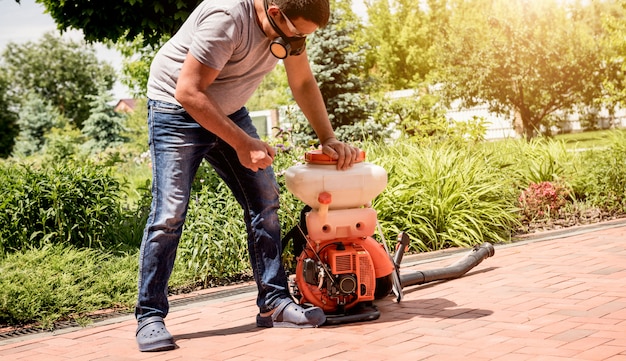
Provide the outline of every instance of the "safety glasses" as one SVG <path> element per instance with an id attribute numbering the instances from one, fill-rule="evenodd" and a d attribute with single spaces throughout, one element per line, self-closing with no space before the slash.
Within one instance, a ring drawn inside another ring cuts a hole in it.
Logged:
<path id="1" fill-rule="evenodd" d="M 293 37 L 299 38 L 303 38 L 307 36 L 307 34 L 304 34 L 298 31 L 298 30 L 288 17 L 279 9 L 279 11 L 284 19 L 290 32 L 294 35 Z"/>

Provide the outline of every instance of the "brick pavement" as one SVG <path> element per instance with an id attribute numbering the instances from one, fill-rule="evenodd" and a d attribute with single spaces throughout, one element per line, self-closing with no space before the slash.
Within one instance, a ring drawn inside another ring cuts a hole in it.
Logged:
<path id="1" fill-rule="evenodd" d="M 137 360 L 380 360 L 565 360 L 626 360 L 626 222 L 622 220 L 589 227 L 576 228 L 565 232 L 532 237 L 525 241 L 496 246 L 495 256 L 487 259 L 462 278 L 405 288 L 405 299 L 399 304 L 390 297 L 377 302 L 382 315 L 375 321 L 307 329 L 260 329 L 255 326 L 255 294 L 250 292 L 196 302 L 173 308 L 166 322 L 179 347 L 173 351 L 158 353 L 139 353 L 134 340 L 135 322 L 131 316 L 119 317 L 83 328 L 62 330 L 0 342 L 0 359 L 20 361 Z M 432 253 L 429 259 L 418 257 L 403 271 L 432 269 L 453 263 L 465 253 Z"/>

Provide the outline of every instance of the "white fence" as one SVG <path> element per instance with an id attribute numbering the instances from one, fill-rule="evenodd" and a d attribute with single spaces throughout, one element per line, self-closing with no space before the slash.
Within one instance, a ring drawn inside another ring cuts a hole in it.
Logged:
<path id="1" fill-rule="evenodd" d="M 452 121 L 459 122 L 472 120 L 475 116 L 485 120 L 487 127 L 485 139 L 489 140 L 493 140 L 519 137 L 513 126 L 513 114 L 507 116 L 491 113 L 486 105 L 465 109 L 455 109 L 448 111 L 447 118 Z M 250 114 L 258 131 L 261 136 L 269 136 L 273 135 L 272 128 L 282 125 L 278 109 L 274 110 L 252 111 Z M 601 111 L 597 117 L 597 123 L 596 127 L 599 129 L 620 128 L 626 128 L 626 109 L 619 109 L 612 116 L 605 110 Z M 581 114 L 570 114 L 572 115 L 562 116 L 563 121 L 551 129 L 553 134 L 563 133 L 580 132 L 584 130 L 581 124 Z M 410 93 L 404 93 L 396 97 L 408 96 Z"/>
<path id="2" fill-rule="evenodd" d="M 490 140 L 519 137 L 514 128 L 513 114 L 506 116 L 491 113 L 486 106 L 478 106 L 468 109 L 462 109 L 450 110 L 447 114 L 448 119 L 455 121 L 467 121 L 479 116 L 487 122 L 487 132 L 485 138 Z M 606 109 L 597 114 L 596 125 L 596 129 L 622 128 L 626 128 L 626 109 L 618 109 L 612 116 Z M 581 122 L 581 115 L 577 113 L 567 115 L 565 114 L 560 114 L 561 121 L 555 126 L 551 130 L 553 134 L 581 132 L 585 130 Z"/>

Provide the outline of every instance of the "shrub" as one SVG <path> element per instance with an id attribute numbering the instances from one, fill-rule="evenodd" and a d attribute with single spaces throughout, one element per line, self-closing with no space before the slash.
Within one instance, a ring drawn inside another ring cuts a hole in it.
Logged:
<path id="1" fill-rule="evenodd" d="M 518 199 L 519 204 L 521 209 L 522 215 L 531 220 L 537 218 L 554 217 L 558 216 L 559 210 L 566 205 L 569 192 L 564 186 L 551 182 L 546 181 L 538 183 L 532 183 L 523 191 Z"/>
<path id="2" fill-rule="evenodd" d="M 97 247 L 104 248 L 116 246 L 117 241 L 109 236 L 122 219 L 120 203 L 121 196 L 120 184 L 111 174 L 109 170 L 89 164 L 78 164 L 69 162 L 64 164 L 53 164 L 37 167 L 26 165 L 8 165 L 0 168 L 0 187 L 2 194 L 0 202 L 0 256 L 6 252 L 30 248 L 38 248 L 48 243 L 68 243 L 80 247 Z"/>
<path id="3" fill-rule="evenodd" d="M 214 285 L 244 272 L 249 269 L 245 224 L 243 218 L 243 211 L 226 185 L 205 162 L 199 171 L 191 197 L 185 227 L 178 249 L 174 279 L 174 284 L 180 283 L 175 279 L 199 282 L 205 287 Z"/>
<path id="4" fill-rule="evenodd" d="M 492 154 L 491 159 L 496 165 L 497 172 L 503 176 L 511 179 L 520 191 L 526 188 L 531 182 L 538 183 L 546 181 L 559 181 L 564 182 L 576 176 L 578 172 L 575 162 L 576 154 L 567 150 L 565 142 L 541 138 L 535 138 L 531 141 L 519 140 L 509 140 L 502 142 L 487 143 L 482 146 Z"/>
<path id="5" fill-rule="evenodd" d="M 474 147 L 462 147 L 447 143 L 429 147 L 421 147 L 413 143 L 403 142 L 390 146 L 375 148 L 368 158 L 371 162 L 381 165 L 387 170 L 389 181 L 386 189 L 373 203 L 384 230 L 395 234 L 405 230 L 411 238 L 411 248 L 416 251 L 436 250 L 453 246 L 465 247 L 481 243 L 485 241 L 502 242 L 508 241 L 511 229 L 517 225 L 517 216 L 511 191 L 512 187 L 510 179 L 498 176 L 490 154 Z"/>
<path id="6" fill-rule="evenodd" d="M 511 141 L 471 145 L 455 142 L 427 146 L 404 140 L 388 145 L 369 143 L 360 145 L 367 151 L 367 160 L 385 168 L 389 179 L 388 186 L 373 202 L 386 238 L 391 241 L 399 231 L 406 231 L 411 238 L 411 251 L 426 251 L 453 246 L 465 246 L 485 241 L 505 242 L 519 226 L 518 218 L 523 210 L 517 208 L 521 192 L 534 182 L 525 195 L 526 200 L 534 199 L 534 209 L 555 209 L 561 202 L 567 188 L 572 198 L 583 201 L 564 206 L 600 207 L 623 210 L 626 206 L 626 132 L 613 136 L 606 149 L 583 152 L 566 152 L 560 142 L 546 141 L 521 142 Z M 0 167 L 0 246 L 19 251 L 0 256 L 0 323 L 19 324 L 38 320 L 48 327 L 56 319 L 78 317 L 95 309 L 117 307 L 130 308 L 136 296 L 137 251 L 150 199 L 149 189 L 145 187 L 143 171 L 137 194 L 138 208 L 120 209 L 119 200 L 124 194 L 107 170 L 94 165 L 69 163 L 39 167 L 6 163 Z M 225 283 L 249 272 L 245 229 L 240 207 L 216 174 L 204 162 L 196 179 L 185 232 L 180 245 L 177 263 L 170 285 L 175 288 L 200 283 L 204 286 Z M 303 205 L 284 188 L 284 170 L 302 160 L 302 154 L 308 149 L 294 147 L 286 133 L 285 146 L 280 147 L 274 162 L 281 198 L 280 219 L 284 234 L 297 222 Z M 127 177 L 135 165 L 131 157 L 123 156 L 119 173 Z M 107 249 L 82 249 L 69 245 L 70 241 L 81 246 L 93 244 Z M 128 254 L 120 254 L 117 242 L 127 246 Z M 289 248 L 284 256 L 285 261 L 294 263 Z M 150 169 L 143 160 L 138 167 Z M 62 211 L 64 216 L 52 217 Z"/>
<path id="7" fill-rule="evenodd" d="M 611 137 L 608 147 L 601 149 L 587 150 L 581 157 L 579 174 L 574 180 L 572 186 L 577 199 L 585 200 L 595 205 L 604 210 L 612 212 L 626 212 L 626 133 L 622 132 L 615 132 Z"/>

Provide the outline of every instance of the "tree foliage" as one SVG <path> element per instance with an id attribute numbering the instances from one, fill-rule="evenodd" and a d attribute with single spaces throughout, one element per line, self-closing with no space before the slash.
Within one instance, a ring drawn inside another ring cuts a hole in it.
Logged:
<path id="1" fill-rule="evenodd" d="M 116 41 L 123 37 L 130 41 L 141 34 L 146 43 L 157 44 L 163 35 L 170 35 L 174 34 L 201 0 L 162 0 L 158 1 L 140 0 L 77 0 L 69 1 L 47 0 L 36 0 L 36 2 L 43 4 L 56 23 L 59 30 L 64 31 L 68 29 L 79 29 L 83 31 L 86 40 L 90 42 L 101 41 Z"/>
<path id="2" fill-rule="evenodd" d="M 355 51 L 352 50 L 353 42 L 351 35 L 355 32 L 356 24 L 346 22 L 343 15 L 346 11 L 352 12 L 336 6 L 333 11 L 329 24 L 324 28 L 317 30 L 307 45 L 307 52 L 309 56 L 312 69 L 315 75 L 327 108 L 331 122 L 334 128 L 338 128 L 365 121 L 371 113 L 371 106 L 363 95 L 367 93 L 368 85 L 366 80 L 361 79 L 360 75 L 364 73 L 364 53 L 363 49 Z"/>
<path id="3" fill-rule="evenodd" d="M 120 52 L 123 57 L 122 67 L 121 69 L 122 75 L 120 79 L 121 83 L 125 85 L 129 90 L 132 96 L 136 98 L 140 98 L 145 97 L 147 89 L 147 85 L 151 63 L 160 47 L 171 37 L 168 35 L 164 36 L 156 42 L 150 44 L 146 44 L 142 35 L 138 35 L 135 39 L 131 41 L 123 39 L 118 40 L 115 44 L 115 48 Z"/>
<path id="4" fill-rule="evenodd" d="M 604 65 L 602 49 L 597 40 L 599 35 L 588 21 L 576 17 L 562 5 L 554 1 L 496 0 L 460 0 L 454 10 L 446 41 L 442 43 L 439 51 L 441 67 L 438 80 L 444 85 L 443 89 L 448 99 L 461 99 L 465 107 L 487 102 L 492 111 L 508 114 L 515 112 L 522 121 L 522 134 L 531 139 L 551 115 L 559 111 L 570 111 L 584 105 L 592 104 L 594 100 L 601 97 Z"/>
<path id="5" fill-rule="evenodd" d="M 22 44 L 12 43 L 8 44 L 3 54 L 3 58 L 13 95 L 19 98 L 25 98 L 27 94 L 33 92 L 57 108 L 60 114 L 73 121 L 78 128 L 82 128 L 82 123 L 89 115 L 90 108 L 88 96 L 98 94 L 98 89 L 102 88 L 111 90 L 115 79 L 115 69 L 109 64 L 98 60 L 93 47 L 82 42 L 67 40 L 47 32 L 38 42 L 27 42 Z"/>
<path id="6" fill-rule="evenodd" d="M 44 147 L 46 134 L 55 126 L 60 123 L 60 115 L 55 107 L 38 95 L 34 93 L 30 93 L 26 97 L 21 110 L 18 122 L 19 129 L 19 133 L 16 139 L 13 153 L 18 156 L 22 157 L 31 155 L 40 151 Z"/>
<path id="7" fill-rule="evenodd" d="M 448 102 L 461 99 L 463 107 L 486 102 L 492 111 L 516 116 L 520 121 L 519 131 L 530 138 L 539 130 L 548 129 L 556 114 L 576 111 L 591 114 L 583 119 L 593 119 L 601 107 L 612 109 L 626 100 L 626 81 L 624 0 L 575 1 L 489 0 L 366 0 L 369 24 L 361 24 L 351 10 L 351 1 L 331 1 L 333 11 L 340 15 L 325 29 L 320 29 L 309 41 L 309 52 L 335 127 L 352 124 L 368 117 L 369 111 L 356 93 L 371 93 L 372 88 L 362 81 L 369 75 L 375 77 L 383 91 L 411 88 L 423 90 L 428 83 L 440 85 Z M 143 95 L 150 61 L 161 41 L 173 33 L 201 0 L 166 0 L 155 3 L 144 0 L 112 0 L 103 5 L 98 1 L 82 0 L 72 1 L 35 0 L 43 4 L 62 30 L 70 28 L 82 29 L 88 41 L 126 39 L 134 42 L 119 46 L 126 49 L 123 81 L 135 95 Z M 278 72 L 266 81 L 251 104 L 279 105 L 285 103 L 282 73 Z M 61 103 L 60 110 L 67 116 L 67 104 Z M 76 89 L 75 94 L 95 94 Z M 37 74 L 37 69 L 31 69 L 27 74 Z"/>
<path id="8" fill-rule="evenodd" d="M 606 59 L 607 68 L 606 79 L 604 85 L 607 91 L 605 102 L 608 106 L 617 105 L 626 106 L 626 60 L 625 56 L 626 52 L 626 14 L 626 0 L 622 0 L 615 5 L 620 7 L 621 12 L 621 16 L 614 16 L 605 18 L 602 24 L 608 32 L 608 36 L 603 39 L 603 44 L 608 51 Z M 612 9 L 617 10 L 617 8 Z"/>
<path id="9" fill-rule="evenodd" d="M 266 75 L 262 82 L 248 102 L 246 103 L 246 107 L 251 110 L 255 110 L 274 109 L 289 104 L 291 100 L 291 95 L 284 66 L 279 63 L 276 68 Z"/>
<path id="10" fill-rule="evenodd" d="M 88 139 L 84 146 L 90 153 L 102 151 L 109 147 L 118 145 L 126 141 L 125 137 L 122 135 L 125 131 L 124 122 L 124 116 L 119 113 L 115 112 L 113 107 L 109 104 L 113 98 L 105 92 L 101 92 L 99 95 L 90 97 L 91 114 L 84 124 L 82 132 Z"/>
<path id="11" fill-rule="evenodd" d="M 434 66 L 432 60 L 432 47 L 436 41 L 437 34 L 431 26 L 435 22 L 431 17 L 435 10 L 441 9 L 438 1 L 430 1 L 431 12 L 421 8 L 421 1 L 409 0 L 373 0 L 366 1 L 369 24 L 365 29 L 365 38 L 369 46 L 367 54 L 367 67 L 379 80 L 383 90 L 397 90 L 417 87 L 424 81 Z"/>
<path id="12" fill-rule="evenodd" d="M 0 158 L 6 158 L 11 154 L 14 143 L 14 138 L 17 134 L 19 130 L 17 123 L 17 114 L 12 109 L 13 102 L 11 101 L 9 91 L 9 84 L 5 72 L 0 69 Z"/>

